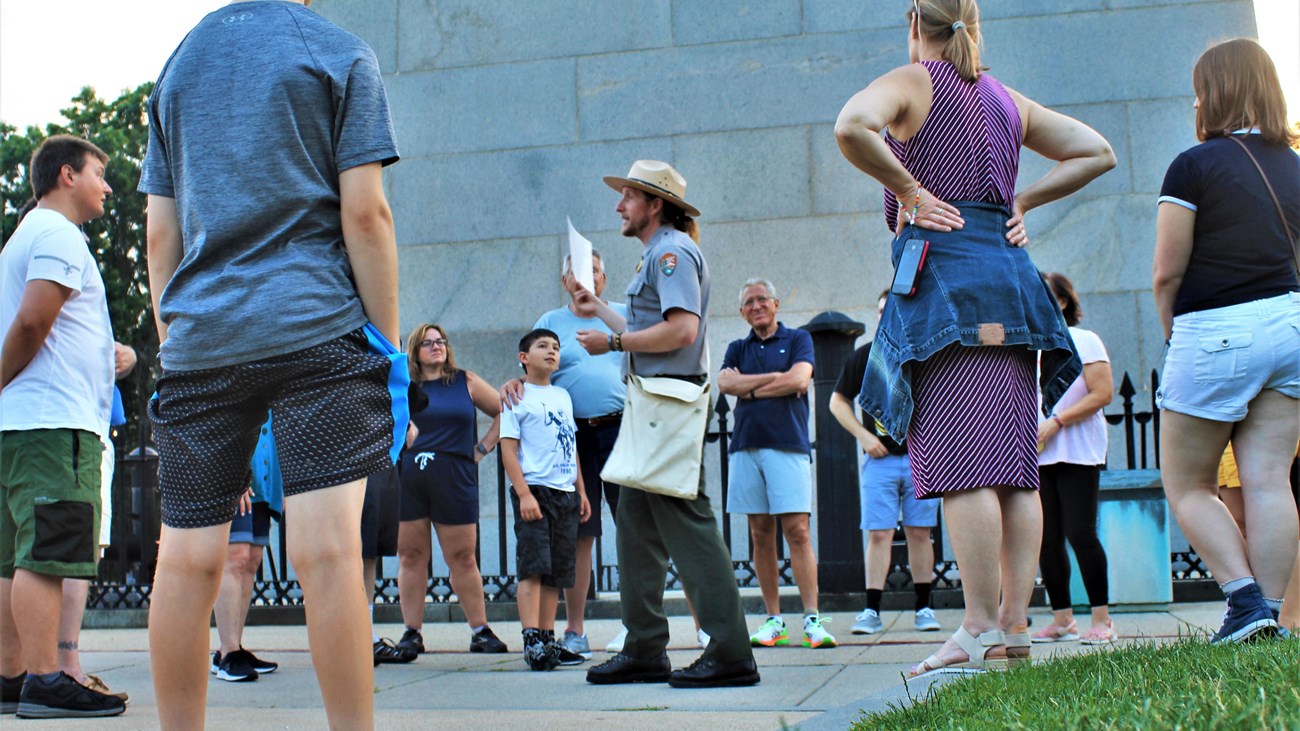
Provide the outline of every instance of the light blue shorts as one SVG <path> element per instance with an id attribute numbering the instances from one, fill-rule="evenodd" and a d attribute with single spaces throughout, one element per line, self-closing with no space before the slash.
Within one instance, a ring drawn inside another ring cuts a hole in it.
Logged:
<path id="1" fill-rule="evenodd" d="M 809 454 L 765 448 L 744 449 L 729 455 L 729 473 L 726 509 L 728 513 L 775 515 L 794 513 L 812 513 L 811 463 Z"/>
<path id="2" fill-rule="evenodd" d="M 1230 306 L 1175 316 L 1156 401 L 1160 408 L 1213 421 L 1236 422 L 1246 418 L 1249 403 L 1264 389 L 1273 389 L 1291 398 L 1300 398 L 1300 292 Z"/>
<path id="3" fill-rule="evenodd" d="M 880 458 L 865 457 L 860 474 L 861 508 L 861 526 L 862 530 L 896 530 L 901 512 L 903 525 L 909 527 L 931 527 L 936 526 L 940 500 L 916 500 L 908 455 L 890 455 Z"/>

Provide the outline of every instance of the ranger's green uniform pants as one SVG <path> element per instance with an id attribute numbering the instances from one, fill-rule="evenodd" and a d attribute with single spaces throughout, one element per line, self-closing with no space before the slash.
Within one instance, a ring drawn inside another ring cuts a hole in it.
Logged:
<path id="1" fill-rule="evenodd" d="M 669 640 L 669 625 L 663 609 L 663 598 L 670 556 L 702 629 L 712 638 L 703 655 L 725 663 L 753 657 L 730 555 L 721 535 L 708 497 L 704 494 L 704 477 L 701 469 L 699 496 L 693 500 L 662 496 L 622 486 L 616 516 L 620 594 L 623 624 L 628 630 L 623 653 L 642 659 L 656 658 L 664 652 Z"/>

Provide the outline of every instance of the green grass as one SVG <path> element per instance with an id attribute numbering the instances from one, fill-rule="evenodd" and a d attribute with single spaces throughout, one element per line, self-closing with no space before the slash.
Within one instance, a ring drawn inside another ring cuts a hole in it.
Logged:
<path id="1" fill-rule="evenodd" d="M 1246 645 L 1211 646 L 1202 640 L 1185 639 L 1169 644 L 1142 644 L 1062 659 L 1004 673 L 989 673 L 943 686 L 922 703 L 865 716 L 851 728 L 857 731 L 896 729 L 1189 729 L 1300 729 L 1300 640 L 1269 641 Z"/>

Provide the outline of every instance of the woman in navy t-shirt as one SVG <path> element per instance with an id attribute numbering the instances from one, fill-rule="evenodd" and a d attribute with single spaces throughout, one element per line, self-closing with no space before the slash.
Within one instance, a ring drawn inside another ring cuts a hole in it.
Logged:
<path id="1" fill-rule="evenodd" d="M 1259 634 L 1278 634 L 1277 616 L 1297 554 L 1297 512 L 1288 484 L 1288 471 L 1300 431 L 1300 287 L 1295 249 L 1300 225 L 1300 159 L 1291 148 L 1300 140 L 1286 126 L 1285 102 L 1273 62 L 1255 40 L 1237 39 L 1214 46 L 1202 55 L 1193 70 L 1197 134 L 1202 143 L 1180 154 L 1169 168 L 1159 199 L 1153 288 L 1168 346 L 1158 399 L 1163 429 L 1160 444 L 1163 485 L 1179 524 L 1228 597 L 1228 612 L 1213 641 L 1243 641 Z M 1230 439 L 1237 457 L 1249 529 L 1245 540 L 1217 494 L 1217 464 Z"/>

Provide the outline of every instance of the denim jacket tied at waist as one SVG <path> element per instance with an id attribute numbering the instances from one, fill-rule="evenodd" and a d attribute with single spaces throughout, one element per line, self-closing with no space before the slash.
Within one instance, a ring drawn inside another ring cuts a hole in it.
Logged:
<path id="1" fill-rule="evenodd" d="M 1005 224 L 1010 215 L 1006 208 L 985 203 L 955 201 L 965 222 L 963 229 L 951 232 L 937 232 L 906 226 L 892 244 L 892 261 L 896 268 L 906 241 L 917 237 L 929 241 L 928 255 L 917 278 L 915 294 L 909 297 L 890 295 L 872 346 L 858 402 L 866 413 L 878 420 L 895 440 L 904 440 L 913 412 L 911 368 L 914 362 L 924 361 L 953 342 L 968 346 L 1022 346 L 1041 352 L 1039 374 L 1044 414 L 1048 414 L 1083 368 L 1057 303 L 1025 249 L 1012 246 L 1005 240 Z"/>

